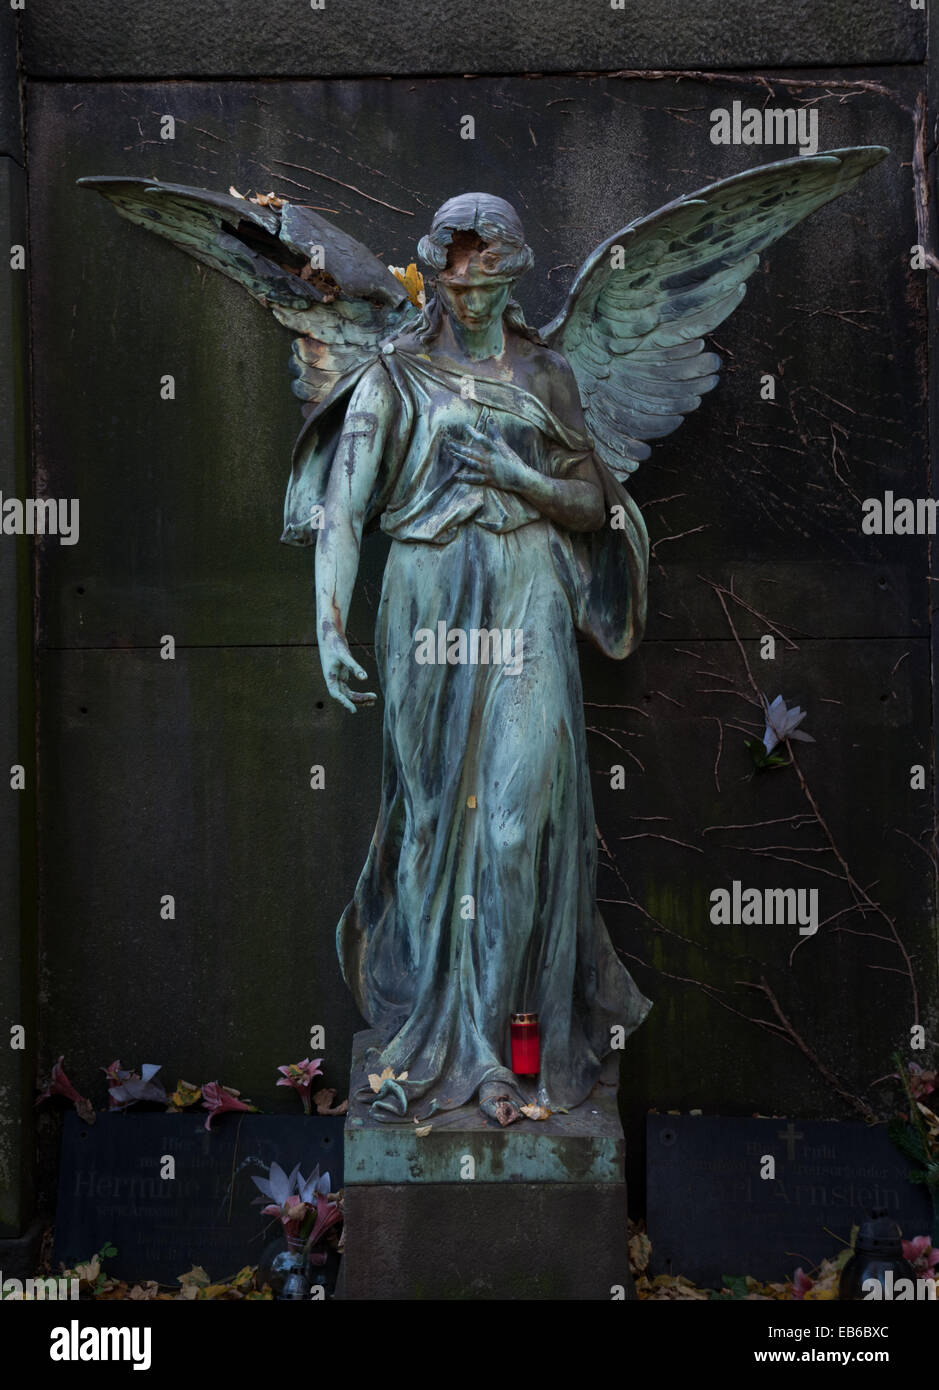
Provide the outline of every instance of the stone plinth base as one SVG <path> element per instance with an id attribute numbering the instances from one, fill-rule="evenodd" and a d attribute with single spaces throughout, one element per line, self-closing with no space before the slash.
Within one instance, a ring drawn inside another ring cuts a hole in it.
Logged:
<path id="1" fill-rule="evenodd" d="M 378 1039 L 368 1032 L 356 1035 L 344 1143 L 346 1237 L 339 1296 L 357 1300 L 471 1299 L 609 1300 L 635 1297 L 628 1262 L 624 1140 L 616 1106 L 616 1085 L 600 1082 L 582 1106 L 544 1121 L 522 1120 L 504 1129 L 480 1115 L 474 1104 L 426 1120 L 430 1132 L 418 1135 L 412 1117 L 394 1124 L 373 1120 L 368 1103 L 355 1099 L 358 1088 L 367 1085 L 364 1051 Z"/>

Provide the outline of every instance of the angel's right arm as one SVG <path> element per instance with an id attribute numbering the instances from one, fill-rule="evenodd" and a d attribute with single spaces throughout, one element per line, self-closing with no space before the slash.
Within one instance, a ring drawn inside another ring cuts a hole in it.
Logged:
<path id="1" fill-rule="evenodd" d="M 347 653 L 346 624 L 358 567 L 361 541 L 369 499 L 373 492 L 396 404 L 395 390 L 381 362 L 366 370 L 351 397 L 333 461 L 324 504 L 324 523 L 317 537 L 315 568 L 318 638 L 323 666 L 331 694 L 337 695 L 326 663 L 338 653 Z"/>

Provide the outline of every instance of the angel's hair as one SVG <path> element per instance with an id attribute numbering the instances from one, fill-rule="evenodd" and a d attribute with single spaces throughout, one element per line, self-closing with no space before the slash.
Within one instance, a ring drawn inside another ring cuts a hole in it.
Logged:
<path id="1" fill-rule="evenodd" d="M 427 346 L 437 335 L 442 327 L 443 317 L 443 305 L 438 295 L 432 295 L 422 310 L 419 319 L 407 322 L 399 331 L 401 336 L 414 334 L 423 346 Z M 527 323 L 521 306 L 515 299 L 509 299 L 503 314 L 503 323 L 523 337 L 541 346 L 546 345 L 536 329 Z"/>
<path id="2" fill-rule="evenodd" d="M 481 193 L 466 193 L 450 199 L 441 206 L 434 215 L 430 231 L 418 244 L 418 256 L 435 271 L 442 271 L 446 267 L 451 240 L 456 232 L 474 232 L 486 246 L 480 266 L 485 273 L 518 278 L 534 265 L 534 254 L 525 243 L 522 225 L 515 209 L 506 201 L 493 195 Z"/>

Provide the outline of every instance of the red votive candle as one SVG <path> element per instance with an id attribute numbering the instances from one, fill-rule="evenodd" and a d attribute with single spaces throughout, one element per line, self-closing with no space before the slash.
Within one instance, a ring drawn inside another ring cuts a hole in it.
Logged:
<path id="1" fill-rule="evenodd" d="M 537 1075 L 539 1071 L 539 1038 L 538 1017 L 537 1013 L 517 1013 L 512 1015 L 510 1028 L 511 1038 L 512 1071 L 520 1075 Z"/>

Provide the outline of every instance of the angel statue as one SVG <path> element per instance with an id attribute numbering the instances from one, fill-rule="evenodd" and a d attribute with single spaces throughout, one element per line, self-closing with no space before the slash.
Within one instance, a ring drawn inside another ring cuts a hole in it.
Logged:
<path id="1" fill-rule="evenodd" d="M 859 147 L 784 160 L 722 180 L 626 225 L 586 257 L 559 315 L 539 331 L 529 325 L 512 291 L 534 260 L 516 210 L 499 196 L 466 192 L 443 203 L 417 248 L 431 281 L 427 302 L 363 246 L 311 209 L 266 195 L 254 200 L 150 180 L 102 177 L 79 180 L 109 198 L 118 211 L 238 282 L 293 332 L 293 389 L 306 405 L 286 497 L 283 542 L 315 546 L 317 641 L 328 693 L 351 713 L 378 700 L 352 686 L 367 674 L 349 646 L 346 625 L 364 533 L 378 525 L 391 539 L 376 622 L 375 653 L 384 705 L 381 806 L 368 857 L 336 933 L 343 976 L 379 1041 L 368 1061 L 389 1078 L 373 1101 L 376 1119 L 422 1118 L 477 1101 L 485 1116 L 507 1125 L 530 1103 L 569 1111 L 587 1098 L 613 1045 L 636 1029 L 651 1007 L 616 954 L 596 905 L 597 848 L 577 647 L 580 632 L 611 658 L 624 659 L 640 642 L 645 620 L 648 541 L 643 519 L 624 485 L 654 441 L 671 433 L 717 383 L 720 361 L 704 340 L 739 304 L 762 251 L 820 206 L 845 193 L 887 150 Z M 509 1021 L 519 1011 L 539 1016 L 538 1070 L 527 1079 L 512 1067 Z"/>

